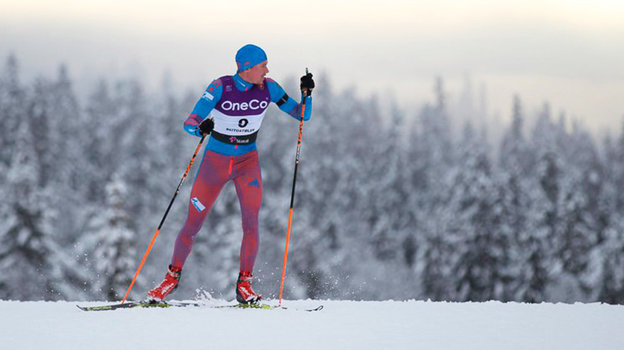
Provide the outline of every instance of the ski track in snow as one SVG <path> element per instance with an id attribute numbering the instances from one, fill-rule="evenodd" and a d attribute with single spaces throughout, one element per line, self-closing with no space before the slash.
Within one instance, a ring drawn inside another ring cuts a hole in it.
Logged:
<path id="1" fill-rule="evenodd" d="M 493 302 L 479 303 L 455 303 L 412 301 L 332 301 L 303 300 L 282 302 L 284 306 L 300 309 L 312 308 L 322 304 L 325 308 L 317 313 L 298 310 L 220 309 L 201 307 L 154 309 L 124 309 L 112 311 L 86 312 L 79 310 L 75 305 L 102 305 L 102 302 L 34 302 L 0 301 L 0 336 L 2 349 L 188 349 L 304 349 L 434 349 L 525 350 L 624 349 L 624 336 L 621 331 L 624 324 L 624 307 L 601 304 L 530 304 Z"/>

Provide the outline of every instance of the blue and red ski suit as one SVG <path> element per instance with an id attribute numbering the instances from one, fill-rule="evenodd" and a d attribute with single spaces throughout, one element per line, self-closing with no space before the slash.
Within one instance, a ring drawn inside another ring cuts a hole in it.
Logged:
<path id="1" fill-rule="evenodd" d="M 211 134 L 191 192 L 187 219 L 176 239 L 171 265 L 182 268 L 192 248 L 193 242 L 207 215 L 223 187 L 230 180 L 234 182 L 241 209 L 243 236 L 240 254 L 240 271 L 251 273 L 257 256 L 259 238 L 258 227 L 258 216 L 262 199 L 262 180 L 255 140 L 270 101 L 276 103 L 279 108 L 297 120 L 301 119 L 301 104 L 289 97 L 278 83 L 269 78 L 265 78 L 263 83 L 259 85 L 248 83 L 237 74 L 233 76 L 224 76 L 213 81 L 207 88 L 184 124 L 184 129 L 192 135 L 201 136 L 198 126 L 209 115 L 213 118 L 214 128 Z M 311 97 L 306 97 L 305 105 L 304 120 L 309 120 L 311 113 Z"/>

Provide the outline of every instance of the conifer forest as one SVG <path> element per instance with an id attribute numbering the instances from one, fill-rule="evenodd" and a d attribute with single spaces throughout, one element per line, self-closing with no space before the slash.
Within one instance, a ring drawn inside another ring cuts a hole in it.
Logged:
<path id="1" fill-rule="evenodd" d="M 471 119 L 461 115 L 463 109 L 450 107 L 442 78 L 432 81 L 431 101 L 411 110 L 401 109 L 388 97 L 357 95 L 352 89 L 335 90 L 328 75 L 317 74 L 311 120 L 304 125 L 284 298 L 303 299 L 486 301 L 624 303 L 624 131 L 619 120 L 610 132 L 599 136 L 545 104 L 539 110 L 525 107 L 520 96 L 510 96 L 504 124 L 489 123 L 473 113 Z M 21 77 L 19 58 L 11 55 L 0 64 L 0 300 L 117 300 L 122 299 L 199 140 L 183 131 L 182 124 L 203 92 L 195 89 L 180 91 L 167 85 L 148 89 L 138 79 L 102 79 L 85 91 L 77 92 L 68 67 L 60 65 L 57 74 L 26 80 Z M 270 107 L 257 140 L 264 186 L 260 223 L 260 246 L 255 268 L 255 289 L 269 299 L 278 297 L 299 123 L 274 106 Z M 196 239 L 175 298 L 215 297 L 233 300 L 242 233 L 239 203 L 232 184 L 226 185 Z M 187 216 L 190 191 L 199 159 L 182 187 L 129 298 L 139 299 L 164 276 L 173 251 L 173 243 Z M 297 80 L 281 81 L 286 91 L 298 100 Z"/>

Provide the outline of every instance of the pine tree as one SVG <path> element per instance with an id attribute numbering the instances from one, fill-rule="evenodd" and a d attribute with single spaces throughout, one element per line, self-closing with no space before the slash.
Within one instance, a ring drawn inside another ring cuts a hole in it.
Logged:
<path id="1" fill-rule="evenodd" d="M 435 106 L 426 105 L 421 111 L 420 116 L 421 132 L 417 142 L 420 144 L 421 154 L 424 158 L 424 165 L 426 172 L 422 175 L 423 179 L 417 181 L 424 181 L 423 186 L 426 188 L 429 195 L 426 199 L 428 205 L 435 205 L 444 200 L 443 196 L 444 190 L 447 185 L 445 182 L 448 172 L 449 166 L 455 162 L 450 122 L 446 104 L 446 94 L 444 90 L 442 78 L 438 78 L 435 89 L 437 101 Z"/>
<path id="2" fill-rule="evenodd" d="M 107 183 L 112 177 L 113 172 L 118 168 L 117 164 L 113 162 L 113 156 L 119 156 L 113 153 L 113 147 L 119 134 L 114 127 L 114 122 L 117 114 L 118 108 L 113 99 L 108 82 L 104 80 L 99 80 L 94 89 L 89 96 L 85 105 L 85 116 L 88 126 L 87 130 L 82 131 L 88 134 L 84 148 L 84 154 L 88 155 L 88 162 L 83 170 L 88 183 L 86 186 L 86 199 L 98 205 L 104 205 L 106 197 L 105 187 L 101 184 Z"/>
<path id="3" fill-rule="evenodd" d="M 565 270 L 573 274 L 577 275 L 583 272 L 587 266 L 587 254 L 590 248 L 597 242 L 601 229 L 597 227 L 593 213 L 598 203 L 597 199 L 600 189 L 595 186 L 599 170 L 599 166 L 596 159 L 597 155 L 592 145 L 585 137 L 579 138 L 572 135 L 568 148 L 574 149 L 572 158 L 577 160 L 576 164 L 572 163 L 568 168 L 567 174 L 573 173 L 575 177 L 566 182 L 565 195 L 562 205 L 563 213 L 563 245 L 560 252 Z M 590 169 L 593 164 L 596 168 Z"/>
<path id="4" fill-rule="evenodd" d="M 0 278 L 0 298 L 28 300 L 37 299 L 58 299 L 71 295 L 73 287 L 80 283 L 80 276 L 71 260 L 67 257 L 52 235 L 53 229 L 51 224 L 55 213 L 50 196 L 49 188 L 41 187 L 38 177 L 39 169 L 37 154 L 33 146 L 33 135 L 27 118 L 22 118 L 17 127 L 15 149 L 7 175 L 6 192 L 0 236 L 0 265 L 4 272 Z"/>
<path id="5" fill-rule="evenodd" d="M 402 260 L 405 256 L 402 251 L 403 242 L 406 238 L 403 231 L 407 221 L 407 211 L 403 206 L 407 198 L 406 182 L 404 178 L 402 169 L 403 165 L 404 146 L 403 138 L 399 131 L 403 123 L 401 112 L 394 107 L 391 116 L 390 128 L 386 129 L 379 125 L 377 138 L 386 139 L 386 142 L 375 142 L 369 159 L 374 160 L 371 167 L 367 172 L 369 176 L 377 178 L 377 181 L 369 181 L 370 187 L 367 191 L 368 196 L 373 200 L 367 203 L 375 219 L 370 222 L 370 235 L 371 243 L 374 248 L 376 257 L 381 261 Z"/>
<path id="6" fill-rule="evenodd" d="M 84 118 L 84 114 L 75 94 L 68 70 L 65 65 L 61 65 L 58 70 L 57 77 L 53 81 L 40 80 L 36 86 L 39 90 L 32 101 L 37 126 L 32 129 L 37 132 L 38 152 L 42 160 L 42 184 L 54 192 L 51 196 L 53 204 L 58 211 L 57 219 L 52 223 L 55 231 L 65 233 L 57 238 L 59 243 L 71 248 L 80 236 L 79 230 L 85 225 L 88 205 L 86 195 L 90 168 L 89 157 L 84 154 L 86 144 L 85 140 L 90 136 L 90 129 Z"/>
<path id="7" fill-rule="evenodd" d="M 136 233 L 130 228 L 130 214 L 126 209 L 128 195 L 126 187 L 121 178 L 114 175 L 112 180 L 106 186 L 106 207 L 95 214 L 90 224 L 90 228 L 85 239 L 87 247 L 90 247 L 94 270 L 97 278 L 94 282 L 94 289 L 105 296 L 109 300 L 119 300 L 131 281 L 133 272 L 136 267 L 137 255 Z M 140 280 L 136 288 L 141 289 Z"/>
<path id="8" fill-rule="evenodd" d="M 528 282 L 523 282 L 519 285 L 527 287 L 527 292 L 520 290 L 523 300 L 534 302 L 547 301 L 551 297 L 548 288 L 561 269 L 561 264 L 555 257 L 553 248 L 555 243 L 559 222 L 559 200 L 561 189 L 562 164 L 556 148 L 553 135 L 557 133 L 556 125 L 551 121 L 550 108 L 546 103 L 533 129 L 532 140 L 532 146 L 535 151 L 536 162 L 533 177 L 538 185 L 533 197 L 531 208 L 527 217 L 532 226 L 529 231 L 530 235 L 525 239 L 527 243 L 527 258 L 530 263 L 530 273 L 527 277 Z"/>
<path id="9" fill-rule="evenodd" d="M 451 188 L 458 170 L 454 165 L 456 158 L 451 133 L 450 119 L 447 109 L 447 97 L 442 78 L 437 78 L 434 90 L 436 100 L 435 105 L 424 105 L 419 114 L 418 124 L 414 125 L 410 134 L 409 163 L 411 167 L 412 187 L 415 191 L 408 202 L 418 229 L 422 234 L 417 241 L 419 256 L 416 260 L 422 260 L 422 266 L 416 267 L 421 273 L 424 296 L 438 300 L 456 300 L 453 284 L 457 256 L 454 245 L 456 234 L 454 223 L 456 216 L 454 209 L 449 205 Z"/>
<path id="10" fill-rule="evenodd" d="M 420 220 L 422 226 L 420 229 L 427 234 L 426 238 L 420 240 L 422 246 L 419 250 L 422 255 L 423 265 L 421 273 L 424 297 L 435 301 L 458 300 L 454 284 L 458 256 L 455 253 L 454 242 L 457 236 L 456 232 L 457 228 L 453 223 L 456 218 L 455 213 L 451 208 L 441 206 L 437 206 L 434 212 L 429 212 L 433 216 L 426 220 Z"/>
<path id="11" fill-rule="evenodd" d="M 21 119 L 25 117 L 25 109 L 24 109 L 26 94 L 19 78 L 19 68 L 17 58 L 12 54 L 7 59 L 6 66 L 0 79 L 0 186 L 3 184 L 7 169 L 12 158 L 13 151 L 16 146 L 16 133 L 18 124 Z"/>
<path id="12" fill-rule="evenodd" d="M 115 125 L 120 129 L 121 135 L 118 136 L 120 143 L 114 148 L 121 153 L 117 155 L 119 163 L 119 174 L 135 194 L 128 199 L 128 210 L 133 213 L 132 227 L 138 228 L 140 223 L 133 219 L 141 217 L 149 212 L 150 194 L 148 184 L 148 176 L 154 176 L 151 168 L 150 149 L 150 136 L 154 134 L 154 123 L 151 123 L 148 117 L 147 101 L 144 89 L 139 81 L 133 80 L 118 84 L 115 98 L 120 108 L 118 112 L 119 124 Z"/>
<path id="13" fill-rule="evenodd" d="M 598 270 L 599 274 L 599 278 L 595 287 L 598 289 L 597 299 L 603 302 L 614 304 L 624 304 L 624 220 L 621 215 L 614 215 L 612 219 L 612 223 L 605 231 L 605 240 L 597 260 L 595 261 L 601 263 Z"/>
<path id="14" fill-rule="evenodd" d="M 604 140 L 604 170 L 602 186 L 602 199 L 599 206 L 601 210 L 601 224 L 607 221 L 608 225 L 604 231 L 603 238 L 593 250 L 591 255 L 589 276 L 594 278 L 590 281 L 595 291 L 595 299 L 605 303 L 620 304 L 624 303 L 624 258 L 624 219 L 621 214 L 622 194 L 624 182 L 624 122 L 620 134 L 615 143 L 608 135 Z"/>
<path id="15" fill-rule="evenodd" d="M 498 196 L 492 177 L 492 169 L 485 144 L 478 142 L 472 128 L 468 125 L 465 130 L 462 145 L 462 164 L 454 183 L 450 204 L 457 216 L 454 222 L 456 240 L 453 248 L 459 257 L 454 268 L 456 281 L 455 285 L 458 300 L 482 301 L 501 298 L 506 278 L 505 274 L 508 265 L 507 254 L 509 247 L 509 237 L 502 235 L 499 226 L 501 220 L 499 207 L 497 206 Z"/>
<path id="16" fill-rule="evenodd" d="M 532 220 L 534 207 L 534 202 L 541 198 L 536 190 L 539 186 L 534 177 L 534 152 L 523 135 L 524 121 L 524 115 L 520 98 L 515 95 L 513 105 L 511 127 L 503 137 L 500 154 L 501 174 L 499 178 L 500 203 L 503 217 L 500 229 L 502 234 L 510 238 L 509 263 L 510 271 L 508 271 L 510 281 L 506 288 L 504 300 L 519 300 L 533 302 L 544 301 L 548 274 L 544 263 L 546 258 L 545 254 L 546 246 L 536 226 Z"/>

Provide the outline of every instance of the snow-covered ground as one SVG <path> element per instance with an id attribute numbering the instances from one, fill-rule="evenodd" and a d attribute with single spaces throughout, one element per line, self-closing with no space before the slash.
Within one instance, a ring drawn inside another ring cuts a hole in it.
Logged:
<path id="1" fill-rule="evenodd" d="M 528 304 L 491 302 L 483 303 L 446 303 L 415 301 L 393 301 L 373 302 L 304 300 L 306 301 L 284 301 L 283 305 L 292 308 L 309 308 L 324 304 L 324 309 L 317 312 L 308 312 L 292 309 L 285 310 L 221 309 L 197 307 L 158 309 L 125 309 L 113 311 L 85 312 L 75 307 L 76 302 L 32 302 L 0 301 L 0 348 L 5 349 L 234 349 L 298 349 L 436 349 L 523 350 L 624 349 L 624 307 L 599 304 Z M 78 302 L 82 305 L 103 304 Z"/>

